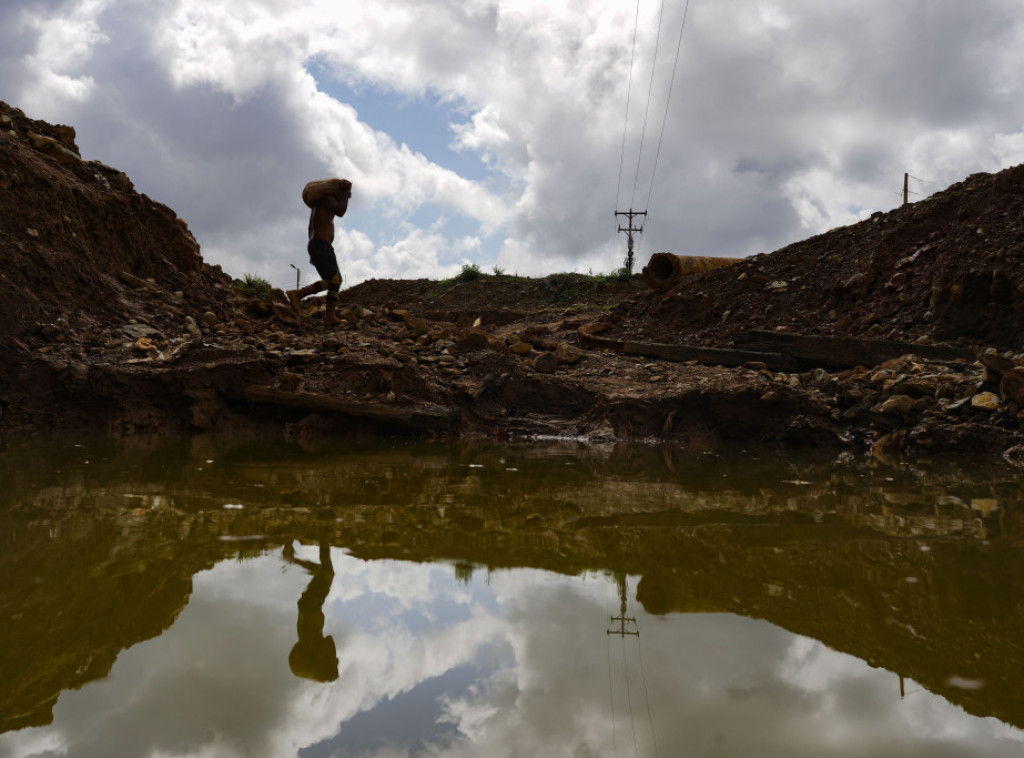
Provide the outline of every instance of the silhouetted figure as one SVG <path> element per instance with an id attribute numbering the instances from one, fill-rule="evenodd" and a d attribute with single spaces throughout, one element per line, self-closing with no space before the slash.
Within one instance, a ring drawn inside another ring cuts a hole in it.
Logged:
<path id="1" fill-rule="evenodd" d="M 308 227 L 308 239 L 307 250 L 309 258 L 322 280 L 286 293 L 302 324 L 302 317 L 300 302 L 304 297 L 327 290 L 324 326 L 328 327 L 336 325 L 335 308 L 342 279 L 333 245 L 335 234 L 334 219 L 345 215 L 351 195 L 352 183 L 347 180 L 331 180 L 313 183 L 333 186 L 335 191 L 309 203 L 311 209 Z"/>
<path id="2" fill-rule="evenodd" d="M 283 558 L 287 561 L 303 567 L 313 575 L 310 582 L 298 601 L 298 613 L 297 626 L 298 640 L 290 652 L 289 663 L 292 671 L 296 676 L 322 682 L 335 681 L 338 677 L 338 661 L 335 643 L 332 636 L 323 637 L 324 621 L 323 604 L 327 597 L 333 581 L 334 574 L 329 545 L 322 542 L 319 549 L 320 564 L 296 558 L 293 545 L 289 542 L 283 549 Z"/>

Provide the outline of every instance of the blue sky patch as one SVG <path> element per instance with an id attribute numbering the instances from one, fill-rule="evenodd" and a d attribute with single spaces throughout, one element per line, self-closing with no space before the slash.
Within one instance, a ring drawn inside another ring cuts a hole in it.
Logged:
<path id="1" fill-rule="evenodd" d="M 479 181 L 487 179 L 492 172 L 473 151 L 455 151 L 450 146 L 455 136 L 450 124 L 467 122 L 470 115 L 459 102 L 443 101 L 437 93 L 430 92 L 422 96 L 413 96 L 369 85 L 355 88 L 335 78 L 328 66 L 313 59 L 306 67 L 322 92 L 355 108 L 361 120 L 377 131 L 386 133 L 399 145 L 404 143 L 412 150 L 423 155 L 431 161 L 468 179 Z"/>

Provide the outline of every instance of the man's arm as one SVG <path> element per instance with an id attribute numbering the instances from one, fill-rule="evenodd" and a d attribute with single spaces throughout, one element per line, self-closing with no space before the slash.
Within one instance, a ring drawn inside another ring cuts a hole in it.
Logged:
<path id="1" fill-rule="evenodd" d="M 329 206 L 334 215 L 338 217 L 344 216 L 347 210 L 348 205 L 348 201 L 351 196 L 351 188 L 349 187 L 347 192 L 343 197 L 335 196 L 331 196 L 332 205 Z"/>

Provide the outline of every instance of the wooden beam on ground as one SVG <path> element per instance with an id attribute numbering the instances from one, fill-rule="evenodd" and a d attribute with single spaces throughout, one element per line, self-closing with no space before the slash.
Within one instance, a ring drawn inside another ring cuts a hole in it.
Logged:
<path id="1" fill-rule="evenodd" d="M 976 358 L 975 352 L 961 348 L 859 338 L 796 334 L 792 333 L 754 330 L 734 333 L 733 342 L 749 350 L 782 353 L 797 360 L 802 367 L 851 368 L 858 366 L 870 367 L 907 354 L 913 354 L 929 360 L 950 362 L 959 361 L 974 362 Z"/>
<path id="2" fill-rule="evenodd" d="M 340 414 L 368 420 L 378 423 L 413 429 L 426 432 L 453 431 L 458 427 L 460 416 L 459 409 L 436 405 L 414 406 L 398 406 L 342 400 L 334 397 L 303 392 L 289 391 L 254 385 L 249 385 L 233 393 L 234 397 L 252 402 L 266 403 L 306 410 L 311 412 Z"/>
<path id="3" fill-rule="evenodd" d="M 700 347 L 657 343 L 644 343 L 625 341 L 622 347 L 622 353 L 656 357 L 674 361 L 696 361 L 703 364 L 732 367 L 743 366 L 753 363 L 763 363 L 766 368 L 777 371 L 790 371 L 799 368 L 796 359 L 778 352 L 767 352 L 748 350 Z"/>

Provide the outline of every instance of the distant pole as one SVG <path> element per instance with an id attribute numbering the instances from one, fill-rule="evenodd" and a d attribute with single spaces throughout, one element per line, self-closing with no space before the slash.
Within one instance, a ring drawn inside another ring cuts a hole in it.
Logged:
<path id="1" fill-rule="evenodd" d="M 903 191 L 903 203 L 904 205 L 908 204 L 909 190 L 908 186 L 909 174 L 905 172 L 904 176 Z"/>
<path id="2" fill-rule="evenodd" d="M 635 227 L 632 222 L 635 216 L 647 216 L 647 211 L 640 212 L 636 212 L 631 209 L 627 212 L 615 212 L 615 216 L 627 216 L 628 220 L 628 227 L 618 226 L 618 232 L 627 232 L 628 245 L 627 248 L 627 255 L 624 264 L 625 268 L 629 274 L 632 274 L 634 261 L 634 233 L 638 234 L 643 231 L 643 227 Z"/>

